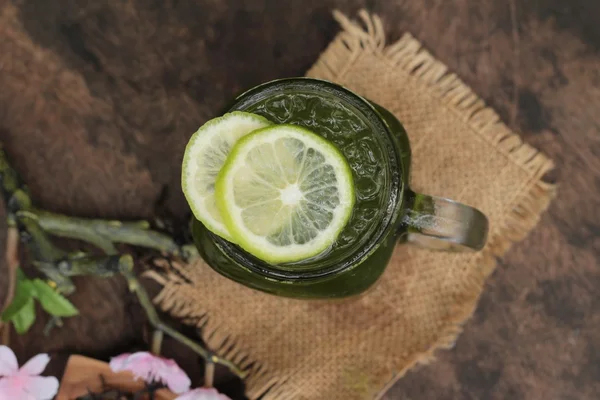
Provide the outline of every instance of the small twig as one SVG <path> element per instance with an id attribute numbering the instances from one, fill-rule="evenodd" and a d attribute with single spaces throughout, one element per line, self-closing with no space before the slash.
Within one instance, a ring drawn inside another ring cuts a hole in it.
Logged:
<path id="1" fill-rule="evenodd" d="M 164 335 L 164 334 L 161 330 L 157 329 L 155 329 L 153 333 L 151 348 L 151 352 L 156 355 L 160 355 L 161 353 L 162 342 Z"/>
<path id="2" fill-rule="evenodd" d="M 213 386 L 214 379 L 215 365 L 212 361 L 212 360 L 207 359 L 205 363 L 204 380 L 204 387 L 208 388 L 212 388 Z"/>
<path id="3" fill-rule="evenodd" d="M 10 344 L 10 330 L 9 325 L 5 323 L 0 321 L 0 335 L 1 333 L 0 340 L 2 345 L 9 346 Z"/>
<path id="4" fill-rule="evenodd" d="M 75 287 L 71 279 L 66 275 L 60 272 L 56 264 L 59 261 L 67 258 L 67 253 L 56 247 L 52 242 L 44 230 L 40 226 L 34 214 L 27 211 L 18 211 L 16 215 L 17 224 L 22 240 L 30 252 L 34 261 L 33 264 L 51 281 L 55 283 L 58 291 L 67 295 L 75 292 Z"/>
<path id="5" fill-rule="evenodd" d="M 128 283 L 130 291 L 136 295 L 148 318 L 149 322 L 155 329 L 160 330 L 198 354 L 205 360 L 209 360 L 213 363 L 220 364 L 231 370 L 234 374 L 243 379 L 247 374 L 233 363 L 216 355 L 211 351 L 203 347 L 199 344 L 161 321 L 146 291 L 137 278 L 133 273 L 133 260 L 130 255 L 125 255 L 121 257 L 122 268 L 121 273 L 126 279 Z"/>
<path id="6" fill-rule="evenodd" d="M 107 254 L 118 254 L 113 243 L 122 243 L 154 249 L 168 254 L 181 255 L 181 250 L 171 237 L 162 233 L 151 230 L 148 221 L 123 222 L 114 220 L 108 220 L 77 218 L 35 209 L 34 212 L 38 219 L 40 226 L 49 233 L 57 236 L 81 240 L 88 242 L 103 250 Z"/>
<path id="7" fill-rule="evenodd" d="M 8 271 L 8 283 L 6 295 L 2 309 L 3 312 L 12 302 L 15 294 L 16 280 L 16 272 L 19 267 L 18 249 L 19 239 L 18 229 L 14 226 L 10 226 L 7 231 L 6 247 L 5 252 L 5 258 Z M 10 330 L 7 325 L 0 321 L 1 343 L 8 346 L 10 341 Z"/>
<path id="8" fill-rule="evenodd" d="M 7 236 L 5 254 L 5 258 L 8 269 L 8 284 L 7 291 L 2 310 L 3 311 L 11 304 L 15 293 L 16 281 L 16 272 L 19 266 L 18 250 L 19 238 L 18 229 L 15 227 L 9 227 L 7 231 Z"/>
<path id="9" fill-rule="evenodd" d="M 53 316 L 52 316 L 43 329 L 43 332 L 44 336 L 49 336 L 52 330 L 56 327 L 61 327 L 64 325 L 61 317 Z"/>

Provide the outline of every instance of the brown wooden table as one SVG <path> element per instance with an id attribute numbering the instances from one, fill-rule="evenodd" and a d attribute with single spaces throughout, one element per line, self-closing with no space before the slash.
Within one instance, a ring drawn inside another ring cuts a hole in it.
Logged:
<path id="1" fill-rule="evenodd" d="M 329 13 L 335 7 L 352 16 L 362 6 L 382 16 L 391 42 L 409 30 L 499 112 L 505 122 L 556 161 L 557 171 L 546 178 L 559 181 L 559 195 L 532 234 L 504 257 L 488 283 L 475 314 L 451 351 L 440 352 L 438 362 L 413 371 L 391 389 L 386 399 L 449 399 L 579 400 L 600 398 L 600 21 L 600 2 L 593 0 L 416 0 L 412 1 L 372 0 L 250 0 L 244 1 L 186 0 L 0 0 L 0 139 L 40 205 L 48 209 L 84 216 L 128 218 L 149 217 L 163 188 L 168 189 L 165 205 L 182 222 L 187 208 L 179 187 L 180 161 L 187 138 L 199 125 L 216 114 L 237 91 L 274 78 L 303 74 L 339 29 Z M 21 361 L 42 350 L 54 355 L 50 371 L 60 374 L 69 352 L 105 357 L 143 345 L 143 316 L 119 278 L 105 280 L 80 279 L 73 300 L 84 315 L 67 321 L 64 328 L 45 339 L 41 333 L 45 320 L 40 318 L 28 336 L 12 339 Z M 167 348 L 196 376 L 196 360 L 171 343 Z M 223 377 L 219 386 L 233 396 L 241 389 Z M 5 227 L 1 228 L 0 242 L 4 243 Z"/>

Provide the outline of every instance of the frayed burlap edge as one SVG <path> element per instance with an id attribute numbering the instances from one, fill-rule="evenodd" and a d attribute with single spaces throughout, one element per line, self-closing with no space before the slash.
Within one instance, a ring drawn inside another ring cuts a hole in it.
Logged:
<path id="1" fill-rule="evenodd" d="M 486 248 L 480 253 L 482 269 L 466 283 L 473 294 L 473 301 L 456 309 L 447 327 L 429 349 L 413 357 L 378 394 L 377 399 L 381 398 L 386 391 L 412 367 L 432 361 L 436 350 L 451 348 L 462 331 L 462 326 L 474 311 L 486 280 L 496 266 L 496 257 L 501 257 L 514 243 L 523 239 L 537 223 L 541 215 L 555 195 L 556 186 L 542 181 L 543 175 L 553 168 L 553 162 L 537 150 L 525 143 L 504 124 L 494 110 L 485 106 L 484 102 L 454 74 L 448 72 L 447 67 L 437 60 L 408 33 L 395 43 L 386 47 L 384 29 L 380 18 L 363 10 L 358 13 L 364 26 L 350 20 L 337 10 L 333 13 L 343 30 L 326 49 L 307 75 L 338 82 L 350 68 L 359 55 L 366 51 L 394 68 L 405 72 L 429 88 L 429 92 L 438 97 L 442 104 L 468 123 L 473 132 L 489 142 L 500 152 L 526 172 L 531 177 L 513 201 L 511 209 L 503 226 L 496 226 L 490 234 Z M 191 304 L 175 296 L 179 285 L 186 283 L 188 268 L 175 264 L 171 270 L 162 275 L 152 273 L 151 277 L 164 286 L 154 301 L 162 310 L 202 329 L 204 339 L 207 345 L 218 353 L 241 366 L 248 374 L 246 381 L 249 397 L 253 399 L 276 400 L 295 399 L 296 392 L 286 384 L 289 377 L 281 376 L 242 351 L 236 339 L 232 337 L 205 313 L 199 313 L 198 304 Z"/>

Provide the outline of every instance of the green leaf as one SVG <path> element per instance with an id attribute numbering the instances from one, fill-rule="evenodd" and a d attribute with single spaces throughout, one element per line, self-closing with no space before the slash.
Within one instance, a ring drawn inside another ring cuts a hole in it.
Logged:
<path id="1" fill-rule="evenodd" d="M 37 297 L 40 302 L 43 309 L 51 315 L 61 317 L 70 317 L 80 314 L 72 303 L 53 289 L 45 282 L 39 279 L 35 279 L 33 282 L 36 292 Z"/>
<path id="2" fill-rule="evenodd" d="M 14 316 L 20 312 L 25 307 L 26 307 L 29 301 L 33 301 L 33 296 L 35 296 L 35 290 L 33 285 L 31 281 L 24 279 L 26 280 L 19 280 L 16 285 L 15 294 L 11 303 L 3 312 L 1 317 L 2 321 L 7 321 L 12 320 Z"/>
<path id="3" fill-rule="evenodd" d="M 24 273 L 21 268 L 17 268 L 16 270 L 17 282 L 23 280 L 28 280 L 27 277 Z"/>
<path id="4" fill-rule="evenodd" d="M 34 301 L 32 297 L 29 297 L 24 307 L 22 307 L 18 313 L 14 314 L 11 320 L 14 326 L 17 333 L 21 335 L 27 332 L 35 321 L 35 312 Z"/>

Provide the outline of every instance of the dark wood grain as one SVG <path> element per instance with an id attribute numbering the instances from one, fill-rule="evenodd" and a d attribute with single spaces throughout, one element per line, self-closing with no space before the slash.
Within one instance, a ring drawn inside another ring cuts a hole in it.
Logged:
<path id="1" fill-rule="evenodd" d="M 499 112 L 504 121 L 556 161 L 557 171 L 546 178 L 559 182 L 559 195 L 532 234 L 503 258 L 488 284 L 475 314 L 452 351 L 440 352 L 438 362 L 411 372 L 391 389 L 386 399 L 531 399 L 600 399 L 600 165 L 600 2 L 589 0 L 564 1 L 556 0 L 450 0 L 338 0 L 287 1 L 273 0 L 221 1 L 133 0 L 0 0 L 0 139 L 42 207 L 84 216 L 148 218 L 163 187 L 169 189 L 165 207 L 183 221 L 187 209 L 179 187 L 180 160 L 188 136 L 202 123 L 216 114 L 236 92 L 269 79 L 303 74 L 339 29 L 329 14 L 334 7 L 350 15 L 364 7 L 382 16 L 391 42 L 409 30 Z M 120 280 L 80 280 L 73 300 L 84 313 L 48 338 L 40 336 L 44 321 L 38 321 L 30 335 L 14 340 L 20 361 L 42 350 L 56 355 L 51 370 L 59 372 L 69 351 L 105 357 L 143 342 L 140 313 Z M 187 368 L 197 368 L 192 358 L 182 361 Z M 0 231 L 0 243 L 5 235 L 4 225 Z"/>

